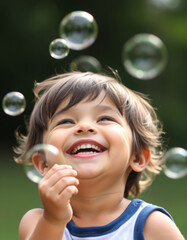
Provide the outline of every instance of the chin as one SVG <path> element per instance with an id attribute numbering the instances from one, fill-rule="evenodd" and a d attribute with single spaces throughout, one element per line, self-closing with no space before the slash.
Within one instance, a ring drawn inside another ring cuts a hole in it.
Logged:
<path id="1" fill-rule="evenodd" d="M 89 167 L 77 167 L 79 168 L 75 168 L 78 173 L 78 176 L 76 176 L 80 179 L 92 179 L 98 177 L 100 175 L 98 170 L 97 170 L 92 167 L 87 168 Z"/>

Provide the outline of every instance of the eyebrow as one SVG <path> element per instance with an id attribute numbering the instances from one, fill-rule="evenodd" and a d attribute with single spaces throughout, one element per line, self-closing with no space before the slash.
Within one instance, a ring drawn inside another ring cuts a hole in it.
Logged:
<path id="1" fill-rule="evenodd" d="M 53 119 L 64 112 L 66 112 L 70 109 L 61 108 L 63 109 L 58 110 L 60 111 L 54 113 L 50 120 L 51 121 L 53 121 Z"/>
<path id="2" fill-rule="evenodd" d="M 98 108 L 99 111 L 111 111 L 116 113 L 121 116 L 119 110 L 116 108 L 111 106 L 105 105 L 98 105 L 94 108 Z"/>

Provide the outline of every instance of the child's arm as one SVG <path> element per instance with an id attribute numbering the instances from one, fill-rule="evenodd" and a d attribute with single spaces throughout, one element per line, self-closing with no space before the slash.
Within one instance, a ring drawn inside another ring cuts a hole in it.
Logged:
<path id="1" fill-rule="evenodd" d="M 68 166 L 64 165 L 55 165 L 49 170 L 45 176 L 41 181 L 39 185 L 39 192 L 44 209 L 34 209 L 25 214 L 20 223 L 19 232 L 20 240 L 52 240 L 61 240 L 63 236 L 65 229 L 67 223 L 71 220 L 73 212 L 70 203 L 70 198 L 79 191 L 77 189 L 78 181 L 76 178 L 77 173 Z"/>
<path id="2" fill-rule="evenodd" d="M 47 221 L 43 216 L 43 210 L 41 209 L 33 209 L 26 213 L 22 219 L 20 225 L 19 230 L 19 234 L 20 240 L 28 240 L 35 239 L 33 240 L 51 239 L 55 239 L 62 240 L 62 237 L 64 233 L 65 228 L 66 224 L 53 224 Z"/>
<path id="3" fill-rule="evenodd" d="M 151 213 L 147 219 L 144 228 L 144 236 L 145 240 L 169 240 L 185 240 L 184 238 L 175 224 L 168 216 L 163 213 L 159 211 L 155 211 Z"/>

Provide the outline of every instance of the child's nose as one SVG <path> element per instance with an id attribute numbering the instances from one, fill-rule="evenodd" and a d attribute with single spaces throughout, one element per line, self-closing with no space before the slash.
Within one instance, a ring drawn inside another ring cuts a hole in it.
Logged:
<path id="1" fill-rule="evenodd" d="M 97 130 L 93 125 L 88 122 L 83 122 L 79 124 L 76 128 L 74 133 L 77 135 L 82 134 L 91 134 L 89 133 L 94 134 L 98 131 Z"/>

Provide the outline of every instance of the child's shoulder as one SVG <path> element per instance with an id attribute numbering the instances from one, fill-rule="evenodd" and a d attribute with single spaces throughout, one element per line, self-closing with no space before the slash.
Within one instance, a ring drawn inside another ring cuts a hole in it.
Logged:
<path id="1" fill-rule="evenodd" d="M 184 240 L 179 230 L 175 224 L 173 220 L 171 215 L 162 207 L 152 204 L 151 204 L 139 199 L 134 199 L 131 203 L 131 205 L 138 206 L 138 210 L 136 212 L 136 220 L 134 228 L 135 239 L 139 239 L 160 240 L 172 240 L 176 239 L 180 240 Z"/>
<path id="2" fill-rule="evenodd" d="M 26 236 L 28 236 L 30 232 L 31 233 L 39 219 L 43 213 L 43 209 L 41 208 L 34 208 L 36 209 L 32 209 L 25 213 L 21 220 L 19 227 L 19 234 L 21 238 L 22 239 L 26 239 Z"/>
<path id="3" fill-rule="evenodd" d="M 144 228 L 144 235 L 145 239 L 155 240 L 159 239 L 160 240 L 176 240 L 176 239 L 180 240 L 184 240 L 183 236 L 182 235 L 172 219 L 167 216 L 164 212 L 157 210 L 153 211 L 152 211 L 147 218 Z"/>

